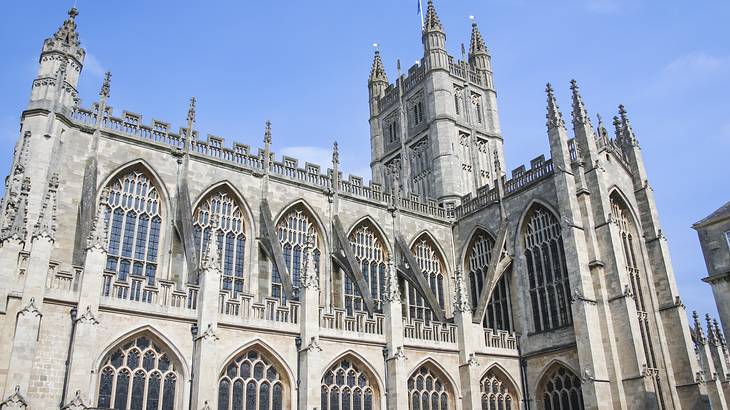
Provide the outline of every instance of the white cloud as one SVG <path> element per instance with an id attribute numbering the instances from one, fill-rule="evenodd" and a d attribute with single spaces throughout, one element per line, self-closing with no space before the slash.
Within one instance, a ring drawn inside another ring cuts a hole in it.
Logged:
<path id="1" fill-rule="evenodd" d="M 84 60 L 84 71 L 89 73 L 94 76 L 102 79 L 106 71 L 101 63 L 93 54 L 87 53 Z"/>
<path id="2" fill-rule="evenodd" d="M 658 70 L 657 74 L 638 92 L 638 97 L 664 98 L 670 95 L 676 96 L 680 94 L 692 91 L 718 82 L 720 77 L 727 77 L 730 73 L 730 57 L 713 55 L 703 51 L 697 51 L 676 57 Z"/>

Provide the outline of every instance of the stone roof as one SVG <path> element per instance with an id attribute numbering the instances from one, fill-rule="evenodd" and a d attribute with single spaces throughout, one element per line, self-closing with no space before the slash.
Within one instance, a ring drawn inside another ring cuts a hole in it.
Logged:
<path id="1" fill-rule="evenodd" d="M 730 201 L 729 201 L 706 217 L 699 221 L 694 224 L 693 227 L 694 228 L 702 227 L 722 219 L 730 218 Z"/>

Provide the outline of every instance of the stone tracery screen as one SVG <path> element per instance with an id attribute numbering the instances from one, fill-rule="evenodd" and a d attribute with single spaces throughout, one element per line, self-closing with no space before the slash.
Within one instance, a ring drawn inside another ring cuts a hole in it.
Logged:
<path id="1" fill-rule="evenodd" d="M 385 282 L 387 251 L 380 236 L 369 224 L 361 224 L 350 234 L 349 239 L 353 252 L 367 283 L 377 311 L 381 311 Z M 344 288 L 345 307 L 349 315 L 364 309 L 361 295 L 356 286 L 346 273 L 343 280 Z"/>
<path id="2" fill-rule="evenodd" d="M 165 410 L 172 410 L 176 408 L 178 386 L 177 382 L 180 376 L 177 366 L 166 351 L 156 342 L 145 336 L 141 336 L 125 343 L 111 352 L 105 359 L 99 373 L 100 377 L 98 400 L 98 408 Z"/>
<path id="3" fill-rule="evenodd" d="M 321 410 L 374 410 L 379 408 L 376 403 L 377 397 L 377 392 L 368 376 L 357 366 L 350 360 L 345 358 L 336 363 L 327 370 L 322 378 L 321 387 Z"/>
<path id="4" fill-rule="evenodd" d="M 285 407 L 284 382 L 279 372 L 272 363 L 256 350 L 250 350 L 239 355 L 228 364 L 221 375 L 218 384 L 218 410 L 281 410 Z"/>
<path id="5" fill-rule="evenodd" d="M 196 208 L 193 215 L 193 232 L 196 249 L 200 260 L 203 256 L 203 250 L 207 248 L 212 228 L 212 218 L 216 218 L 218 227 L 215 234 L 222 263 L 222 289 L 237 293 L 243 291 L 244 277 L 245 247 L 246 240 L 244 219 L 241 206 L 230 193 L 223 189 L 219 189 L 207 195 Z"/>

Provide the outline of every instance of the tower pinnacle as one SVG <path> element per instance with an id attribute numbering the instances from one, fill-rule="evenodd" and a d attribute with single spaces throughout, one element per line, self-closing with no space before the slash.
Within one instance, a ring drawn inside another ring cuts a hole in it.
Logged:
<path id="1" fill-rule="evenodd" d="M 388 82 L 387 75 L 384 68 L 381 56 L 380 55 L 380 51 L 376 49 L 374 56 L 369 79 L 370 83 L 381 81 Z"/>
<path id="2" fill-rule="evenodd" d="M 103 98 L 108 99 L 110 95 L 110 85 L 111 77 L 112 75 L 110 71 L 105 72 L 104 80 L 102 86 L 100 90 L 100 97 Z"/>
<path id="3" fill-rule="evenodd" d="M 479 54 L 487 54 L 487 49 L 484 40 L 478 28 L 477 24 L 474 20 L 472 23 L 471 41 L 470 44 L 470 57 L 473 57 Z"/>
<path id="4" fill-rule="evenodd" d="M 581 95 L 580 96 L 578 84 L 575 79 L 571 80 L 572 102 L 572 108 L 573 126 L 576 127 L 586 124 L 590 125 L 592 127 L 588 113 Z"/>
<path id="5" fill-rule="evenodd" d="M 69 18 L 65 20 L 63 24 L 57 31 L 54 35 L 55 40 L 60 41 L 63 45 L 80 47 L 80 42 L 78 34 L 76 31 L 76 27 L 75 18 L 79 14 L 77 9 L 74 7 L 68 11 Z"/>
<path id="6" fill-rule="evenodd" d="M 434 5 L 432 0 L 428 0 L 427 12 L 426 17 L 424 23 L 424 32 L 434 31 L 438 31 L 443 32 L 443 27 L 438 16 Z"/>
<path id="7" fill-rule="evenodd" d="M 623 104 L 618 106 L 619 110 L 619 114 L 621 122 L 621 129 L 622 131 L 620 135 L 621 136 L 620 141 L 628 146 L 634 146 L 638 145 L 638 142 L 634 132 L 630 124 L 627 113 Z"/>
<path id="8" fill-rule="evenodd" d="M 554 91 L 550 83 L 546 83 L 547 103 L 547 112 L 546 116 L 547 120 L 547 125 L 548 129 L 559 127 L 565 127 L 565 124 L 554 94 Z"/>

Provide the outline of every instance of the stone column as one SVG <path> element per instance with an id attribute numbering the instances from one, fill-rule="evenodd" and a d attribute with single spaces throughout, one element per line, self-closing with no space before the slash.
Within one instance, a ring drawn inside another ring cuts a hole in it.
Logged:
<path id="1" fill-rule="evenodd" d="M 217 328 L 219 305 L 221 265 L 217 236 L 218 230 L 218 221 L 217 216 L 213 214 L 211 224 L 211 234 L 202 260 L 199 281 L 201 287 L 198 297 L 198 318 L 197 323 L 198 329 L 202 331 L 199 335 L 195 332 L 193 363 L 191 409 L 217 408 L 218 355 L 216 354 Z"/>
<path id="2" fill-rule="evenodd" d="M 474 324 L 472 318 L 472 312 L 465 280 L 461 267 L 457 265 L 456 274 L 456 299 L 454 309 L 454 320 L 457 325 L 460 364 L 459 373 L 462 390 L 462 410 L 481 410 L 481 402 L 479 364 L 476 358 L 478 347 L 484 336 L 481 324 Z"/>
<path id="3" fill-rule="evenodd" d="M 70 400 L 69 405 L 79 401 L 88 405 L 92 405 L 95 391 L 95 384 L 92 376 L 97 369 L 93 368 L 95 358 L 98 351 L 96 346 L 98 321 L 97 317 L 107 253 L 107 231 L 104 219 L 104 208 L 108 200 L 109 188 L 103 190 L 99 200 L 95 218 L 92 224 L 87 242 L 82 279 L 79 294 L 78 309 L 81 314 L 75 321 L 74 326 L 69 367 L 69 377 L 65 397 Z"/>
<path id="4" fill-rule="evenodd" d="M 408 409 L 407 370 L 405 366 L 406 357 L 404 352 L 402 307 L 401 296 L 398 284 L 398 274 L 394 263 L 389 260 L 384 295 L 384 330 L 386 338 L 386 346 L 387 350 L 386 365 L 387 378 L 386 382 L 387 410 L 395 410 Z"/>
<path id="5" fill-rule="evenodd" d="M 299 363 L 298 410 L 317 410 L 320 405 L 320 379 L 321 372 L 320 353 L 322 349 L 319 344 L 319 295 L 320 291 L 318 274 L 316 270 L 313 252 L 314 236 L 309 234 L 305 248 L 305 257 L 300 284 L 300 300 L 301 304 L 300 333 L 301 343 L 298 344 L 299 354 Z"/>

